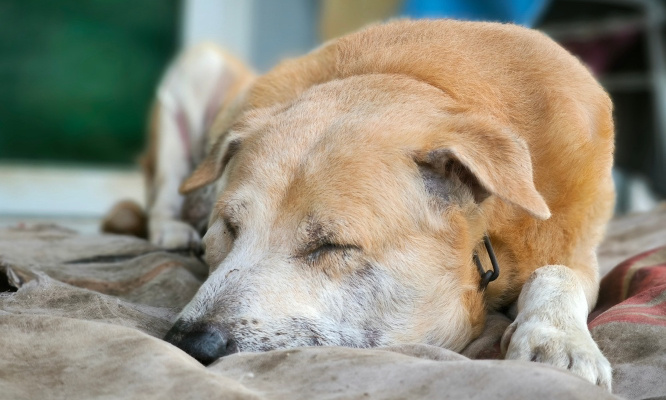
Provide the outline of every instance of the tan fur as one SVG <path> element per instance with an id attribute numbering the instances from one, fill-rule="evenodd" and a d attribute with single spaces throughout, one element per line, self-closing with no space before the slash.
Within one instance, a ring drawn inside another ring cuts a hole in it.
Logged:
<path id="1" fill-rule="evenodd" d="M 185 193 L 219 180 L 221 190 L 210 219 L 211 230 L 205 237 L 208 261 L 215 271 L 180 320 L 234 320 L 240 316 L 216 309 L 211 299 L 234 283 L 252 282 L 263 303 L 252 308 L 270 316 L 309 312 L 312 293 L 293 285 L 263 282 L 262 272 L 251 272 L 265 263 L 290 271 L 314 250 L 303 247 L 315 228 L 336 233 L 330 240 L 353 248 L 319 257 L 310 267 L 338 283 L 372 263 L 403 286 L 408 305 L 388 305 L 378 312 L 395 316 L 383 337 L 384 343 L 424 342 L 459 350 L 482 331 L 486 312 L 514 304 L 528 278 L 541 267 L 565 265 L 571 276 L 549 267 L 555 279 L 576 281 L 561 291 L 585 298 L 582 308 L 593 308 L 599 284 L 595 251 L 613 209 L 614 191 L 611 176 L 613 145 L 612 106 L 609 97 L 581 63 L 541 33 L 511 25 L 449 21 L 400 21 L 372 27 L 329 43 L 302 58 L 284 62 L 257 81 L 231 114 L 223 110 L 210 134 L 219 138 L 201 165 L 180 188 Z M 491 265 L 480 242 L 485 232 L 490 236 L 503 272 L 484 292 L 478 289 L 479 276 L 471 259 L 476 250 L 487 269 Z M 429 196 L 420 173 L 422 167 L 446 179 L 455 191 L 445 203 Z M 601 378 L 585 373 L 609 387 L 609 368 L 602 364 Z M 591 347 L 590 356 L 603 358 L 587 333 L 581 340 Z M 528 315 L 546 315 L 543 308 L 525 307 L 525 324 Z M 537 302 L 538 289 L 524 295 L 524 303 Z M 560 327 L 567 315 L 554 314 L 552 325 Z M 303 279 L 295 271 L 289 279 Z M 559 294 L 549 293 L 554 302 Z M 571 300 L 574 308 L 582 303 Z"/>
<path id="2" fill-rule="evenodd" d="M 103 220 L 101 226 L 102 232 L 117 234 L 126 234 L 142 238 L 147 238 L 147 222 L 144 210 L 136 202 L 129 200 L 123 200 L 116 204 L 107 214 Z"/>

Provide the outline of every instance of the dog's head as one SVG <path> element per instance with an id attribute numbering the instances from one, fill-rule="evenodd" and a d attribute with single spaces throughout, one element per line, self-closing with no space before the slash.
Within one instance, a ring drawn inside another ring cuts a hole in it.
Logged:
<path id="1" fill-rule="evenodd" d="M 484 210 L 496 201 L 512 204 L 540 218 L 548 217 L 548 207 L 533 186 L 530 156 L 526 144 L 487 117 L 452 109 L 453 102 L 435 87 L 402 75 L 361 75 L 315 85 L 290 102 L 251 111 L 219 141 L 206 160 L 183 185 L 184 192 L 217 181 L 221 187 L 204 240 L 210 275 L 166 338 L 205 363 L 235 351 L 258 351 L 295 346 L 334 345 L 361 347 L 417 342 L 460 350 L 483 327 L 484 307 L 472 254 L 484 234 L 486 219 Z"/>

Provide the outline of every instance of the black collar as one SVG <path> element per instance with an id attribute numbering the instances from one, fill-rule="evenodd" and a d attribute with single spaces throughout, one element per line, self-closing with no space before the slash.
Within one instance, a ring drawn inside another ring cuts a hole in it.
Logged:
<path id="1" fill-rule="evenodd" d="M 481 277 L 480 284 L 480 290 L 485 290 L 489 282 L 494 281 L 499 275 L 500 269 L 490 241 L 487 233 L 483 238 L 484 244 L 487 252 L 491 261 L 493 269 L 491 270 L 485 271 L 482 265 L 477 253 L 474 251 L 473 258 L 475 263 L 478 271 Z"/>

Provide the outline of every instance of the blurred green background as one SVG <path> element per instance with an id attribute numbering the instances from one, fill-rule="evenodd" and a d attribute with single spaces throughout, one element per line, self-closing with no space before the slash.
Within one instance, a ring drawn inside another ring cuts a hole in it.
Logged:
<path id="1" fill-rule="evenodd" d="M 147 111 L 157 83 L 167 62 L 175 53 L 178 40 L 179 0 L 136 1 L 128 0 L 28 0 L 24 1 L 0 1 L 0 155 L 0 160 L 79 162 L 111 165 L 132 163 L 143 146 Z"/>

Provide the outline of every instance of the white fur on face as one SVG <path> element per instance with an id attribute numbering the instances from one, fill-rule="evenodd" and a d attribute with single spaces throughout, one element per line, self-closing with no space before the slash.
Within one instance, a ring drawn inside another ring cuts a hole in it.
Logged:
<path id="1" fill-rule="evenodd" d="M 289 255 L 260 248 L 260 240 L 238 238 L 239 242 L 205 282 L 195 297 L 181 314 L 181 320 L 190 323 L 204 322 L 222 326 L 230 332 L 241 351 L 262 351 L 278 348 L 320 345 L 359 347 L 369 347 L 394 343 L 391 337 L 394 331 L 401 331 L 411 310 L 410 292 L 381 268 L 368 263 L 339 279 L 334 279 Z"/>
<path id="2" fill-rule="evenodd" d="M 313 265 L 312 254 L 302 254 L 297 239 L 311 229 L 311 217 L 303 220 L 295 230 L 276 228 L 275 216 L 262 201 L 262 194 L 242 189 L 226 195 L 227 202 L 237 215 L 231 218 L 223 211 L 211 217 L 211 225 L 204 239 L 207 260 L 213 272 L 180 316 L 180 321 L 186 325 L 207 324 L 220 327 L 231 334 L 240 351 L 264 351 L 277 348 L 320 345 L 358 347 L 369 347 L 414 342 L 426 343 L 461 350 L 473 334 L 464 306 L 460 300 L 463 291 L 457 279 L 446 273 L 427 278 L 416 267 L 424 264 L 419 251 L 414 249 L 386 249 L 384 262 L 379 262 L 359 249 L 338 250 L 320 256 L 321 260 Z M 239 202 L 240 198 L 253 200 Z M 231 231 L 237 229 L 236 238 Z"/>

